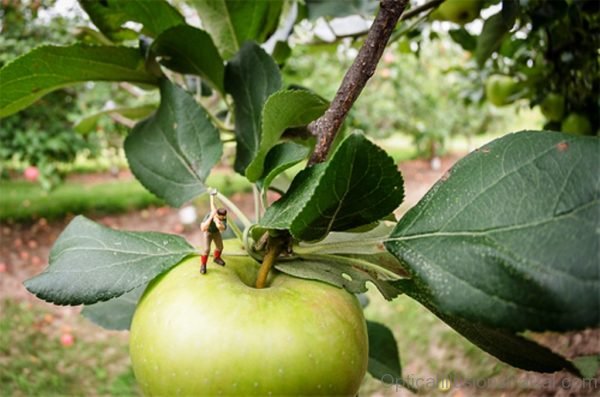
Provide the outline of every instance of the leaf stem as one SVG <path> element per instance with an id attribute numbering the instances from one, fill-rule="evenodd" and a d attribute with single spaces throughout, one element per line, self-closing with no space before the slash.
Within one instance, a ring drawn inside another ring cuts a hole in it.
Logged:
<path id="1" fill-rule="evenodd" d="M 406 7 L 408 0 L 381 0 L 379 11 L 357 56 L 347 72 L 328 110 L 318 119 L 309 126 L 314 135 L 318 137 L 315 149 L 309 161 L 308 166 L 325 161 L 335 137 L 353 104 L 356 100 L 369 79 L 373 74 L 389 39 L 402 13 Z"/>
<path id="2" fill-rule="evenodd" d="M 255 219 L 256 224 L 260 221 L 261 217 L 261 210 L 262 200 L 260 192 L 256 184 L 252 184 L 253 192 Z"/>
<path id="3" fill-rule="evenodd" d="M 235 133 L 235 130 L 231 127 L 227 125 L 216 116 L 210 112 L 206 112 L 208 113 L 210 117 L 212 122 L 215 124 L 218 129 L 224 132 L 229 133 Z"/>
<path id="4" fill-rule="evenodd" d="M 217 194 L 217 198 L 227 206 L 237 217 L 243 224 L 245 229 L 249 228 L 252 224 L 250 221 L 238 207 L 225 196 L 222 194 L 218 192 Z"/>
<path id="5" fill-rule="evenodd" d="M 366 270 L 371 270 L 384 275 L 391 280 L 398 280 L 404 278 L 400 275 L 386 268 L 377 265 L 371 262 L 362 259 L 347 257 L 339 255 L 323 254 L 311 254 L 309 255 L 301 255 L 300 258 L 309 260 L 324 261 L 331 261 L 360 268 Z"/>

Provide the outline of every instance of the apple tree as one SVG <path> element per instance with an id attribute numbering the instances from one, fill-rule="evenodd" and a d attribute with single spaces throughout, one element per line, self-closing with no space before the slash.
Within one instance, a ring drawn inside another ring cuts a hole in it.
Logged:
<path id="1" fill-rule="evenodd" d="M 282 79 L 279 64 L 285 60 L 290 28 L 308 15 L 335 15 L 364 12 L 360 2 L 307 1 L 303 4 L 280 1 L 194 0 L 179 10 L 166 1 L 79 0 L 96 28 L 97 44 L 42 45 L 0 69 L 0 118 L 18 112 L 56 89 L 86 81 L 125 81 L 160 93 L 158 109 L 134 126 L 123 144 L 131 170 L 147 189 L 176 208 L 207 193 L 206 178 L 223 156 L 225 143 L 235 142 L 235 157 L 229 165 L 256 186 L 257 216 L 252 222 L 223 196 L 217 196 L 244 226 L 241 231 L 232 224 L 239 239 L 227 243 L 227 267 L 211 267 L 206 277 L 197 273 L 198 251 L 180 236 L 154 232 L 113 231 L 79 215 L 68 225 L 52 247 L 48 269 L 24 283 L 28 290 L 43 300 L 60 305 L 84 305 L 83 314 L 104 327 L 131 330 L 131 352 L 135 373 L 145 394 L 181 394 L 221 393 L 233 395 L 296 393 L 354 395 L 366 370 L 379 379 L 402 379 L 396 345 L 386 325 L 365 321 L 354 296 L 372 285 L 388 300 L 406 293 L 476 345 L 508 364 L 531 371 L 552 372 L 565 369 L 579 375 L 577 364 L 528 338 L 526 332 L 579 330 L 600 324 L 600 277 L 598 264 L 599 184 L 598 137 L 549 131 L 525 131 L 507 134 L 469 154 L 444 175 L 418 204 L 397 221 L 392 214 L 404 198 L 403 179 L 391 157 L 364 135 L 341 131 L 347 114 L 375 69 L 391 36 L 407 33 L 404 25 L 412 19 L 423 22 L 441 1 L 411 7 L 407 0 L 382 0 L 356 57 L 333 98 L 322 98 L 315 87 L 290 86 Z M 478 17 L 484 2 L 476 2 L 476 12 L 456 10 L 456 1 L 450 0 L 437 9 L 437 17 L 461 24 Z M 306 161 L 278 200 L 270 203 L 266 193 L 281 172 Z M 514 1 L 503 1 L 497 19 L 512 21 L 527 15 Z M 566 113 L 584 110 L 564 95 Z M 489 41 L 489 18 L 475 44 Z M 486 57 L 477 55 L 483 65 L 499 47 L 495 44 Z M 187 22 L 198 15 L 201 27 Z M 590 118 L 590 129 L 597 128 L 597 119 Z"/>
<path id="2" fill-rule="evenodd" d="M 546 120 L 544 129 L 596 136 L 600 128 L 600 105 L 597 98 L 600 87 L 600 70 L 598 62 L 597 51 L 600 46 L 600 11 L 597 1 L 591 0 L 520 1 L 516 0 L 489 1 L 471 0 L 448 0 L 430 15 L 440 20 L 453 22 L 447 29 L 449 36 L 473 55 L 473 64 L 463 72 L 478 71 L 476 80 L 487 79 L 485 98 L 494 105 L 501 106 L 517 101 L 527 103 L 532 107 L 538 106 Z M 455 15 L 469 15 L 463 21 Z M 474 26 L 482 26 L 479 33 Z"/>

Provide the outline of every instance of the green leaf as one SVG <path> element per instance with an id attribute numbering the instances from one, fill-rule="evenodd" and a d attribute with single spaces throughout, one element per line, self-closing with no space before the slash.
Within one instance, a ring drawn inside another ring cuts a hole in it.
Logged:
<path id="1" fill-rule="evenodd" d="M 283 90 L 272 94 L 265 102 L 262 113 L 262 133 L 260 137 L 260 144 L 253 160 L 247 167 L 245 173 L 247 178 L 253 183 L 263 175 L 263 167 L 266 156 L 270 149 L 278 143 L 284 131 L 288 128 L 305 126 L 323 114 L 328 106 L 328 102 L 312 92 L 305 90 Z"/>
<path id="2" fill-rule="evenodd" d="M 244 175 L 246 168 L 255 157 L 260 144 L 262 112 L 265 102 L 269 96 L 281 88 L 281 74 L 274 60 L 255 43 L 248 42 L 243 45 L 241 49 L 227 65 L 225 75 L 225 90 L 233 96 L 235 107 L 235 123 L 237 150 L 234 167 L 237 172 Z"/>
<path id="3" fill-rule="evenodd" d="M 140 286 L 118 297 L 104 302 L 100 302 L 90 305 L 85 305 L 81 313 L 85 317 L 94 323 L 106 329 L 117 330 L 128 330 L 129 328 L 139 300 L 149 283 L 145 283 Z"/>
<path id="4" fill-rule="evenodd" d="M 287 41 L 277 41 L 273 50 L 272 55 L 277 64 L 281 66 L 285 64 L 287 60 L 292 54 L 292 50 Z"/>
<path id="5" fill-rule="evenodd" d="M 477 62 L 480 67 L 484 65 L 486 61 L 495 51 L 499 49 L 504 39 L 514 24 L 516 15 L 510 13 L 507 15 L 501 11 L 487 19 L 484 23 L 481 33 L 478 38 L 475 50 L 475 57 Z"/>
<path id="6" fill-rule="evenodd" d="M 41 299 L 60 305 L 69 305 L 90 304 L 118 297 L 146 283 L 178 263 L 183 259 L 194 252 L 194 248 L 181 237 L 157 232 L 126 232 L 113 230 L 98 224 L 82 216 L 77 216 L 65 229 L 54 244 L 50 253 L 49 267 L 42 273 L 24 282 L 27 289 Z"/>
<path id="7" fill-rule="evenodd" d="M 295 277 L 322 281 L 340 288 L 345 288 L 348 292 L 356 294 L 367 292 L 366 282 L 372 282 L 387 300 L 391 300 L 398 296 L 400 292 L 395 286 L 389 276 L 389 272 L 384 272 L 377 268 L 376 265 L 355 259 L 336 255 L 307 255 L 303 258 L 278 262 L 275 267 L 278 270 Z"/>
<path id="8" fill-rule="evenodd" d="M 97 124 L 99 119 L 103 116 L 106 115 L 118 114 L 124 117 L 136 120 L 146 117 L 151 113 L 156 110 L 156 105 L 141 105 L 143 106 L 115 108 L 104 110 L 84 117 L 75 124 L 74 129 L 81 134 L 86 134 L 92 131 Z"/>
<path id="9" fill-rule="evenodd" d="M 334 153 L 330 160 L 325 163 L 315 165 L 300 172 L 294 179 L 289 189 L 284 196 L 269 207 L 260 223 L 264 228 L 287 230 L 298 240 L 311 241 L 322 239 L 331 231 L 342 231 L 370 223 L 387 215 L 397 208 L 404 196 L 402 177 L 393 160 L 381 149 L 361 135 L 351 134 L 343 141 Z"/>
<path id="10" fill-rule="evenodd" d="M 520 0 L 502 0 L 502 9 L 501 11 L 504 19 L 507 25 L 512 25 L 508 28 L 510 29 L 516 20 L 520 12 Z"/>
<path id="11" fill-rule="evenodd" d="M 600 172 L 598 160 L 600 141 L 595 137 L 579 137 L 563 133 L 528 131 L 505 136 L 472 153 L 460 161 L 401 219 L 385 245 L 411 272 L 411 281 L 403 281 L 405 292 L 427 306 L 435 308 L 442 316 L 459 318 L 488 327 L 514 331 L 566 331 L 598 326 L 600 321 L 600 270 L 598 266 L 600 210 Z"/>
<path id="12" fill-rule="evenodd" d="M 115 41 L 119 41 L 132 38 L 128 31 L 129 30 L 122 27 L 126 22 L 135 22 L 143 25 L 142 33 L 148 36 L 155 37 L 165 30 L 176 25 L 184 24 L 185 20 L 181 14 L 172 6 L 167 2 L 163 0 L 129 0 L 125 1 L 119 0 L 79 0 L 80 5 L 89 16 L 92 21 L 104 35 Z"/>
<path id="13" fill-rule="evenodd" d="M 590 379 L 595 377 L 597 373 L 600 368 L 600 353 L 595 355 L 590 355 L 577 357 L 572 360 L 573 364 L 578 370 L 581 374 L 584 379 Z"/>
<path id="14" fill-rule="evenodd" d="M 264 42 L 267 38 L 277 27 L 283 3 L 283 0 L 257 1 L 235 0 L 196 0 L 192 3 L 198 12 L 203 26 L 212 37 L 224 59 L 230 59 L 242 46 L 245 41 L 251 41 Z"/>
<path id="15" fill-rule="evenodd" d="M 70 85 L 87 81 L 127 81 L 137 83 L 156 84 L 156 78 L 145 71 L 143 58 L 137 50 L 132 48 L 109 46 L 91 46 L 77 44 L 65 47 L 49 46 L 41 46 L 5 65 L 0 71 L 0 117 L 4 117 L 14 113 L 30 105 L 41 97 L 54 90 Z"/>
<path id="16" fill-rule="evenodd" d="M 161 33 L 152 44 L 152 52 L 157 56 L 161 57 L 160 63 L 172 70 L 185 74 L 193 74 L 198 75 L 211 84 L 211 86 L 220 92 L 224 94 L 224 63 L 210 37 L 206 32 L 188 25 L 180 25 L 169 29 Z"/>
<path id="17" fill-rule="evenodd" d="M 402 372 L 399 354 L 396 340 L 391 330 L 383 324 L 366 320 L 368 336 L 369 349 L 368 372 L 375 378 L 385 383 L 392 384 L 402 383 Z"/>
<path id="18" fill-rule="evenodd" d="M 274 146 L 268 153 L 264 162 L 264 166 L 263 177 L 256 182 L 260 189 L 265 190 L 269 187 L 274 179 L 280 174 L 287 169 L 307 158 L 310 151 L 309 147 L 292 142 L 283 142 Z"/>
<path id="19" fill-rule="evenodd" d="M 453 40 L 460 45 L 463 49 L 467 51 L 471 51 L 471 52 L 475 50 L 477 46 L 477 38 L 469 33 L 466 29 L 461 27 L 460 29 L 452 29 L 448 32 Z"/>
<path id="20" fill-rule="evenodd" d="M 130 167 L 135 176 L 147 189 L 173 206 L 178 206 L 206 191 L 205 181 L 214 165 L 219 161 L 222 154 L 222 143 L 217 129 L 212 123 L 207 112 L 184 90 L 166 79 L 160 81 L 161 102 L 158 110 L 153 116 L 137 124 L 125 141 L 124 147 Z"/>

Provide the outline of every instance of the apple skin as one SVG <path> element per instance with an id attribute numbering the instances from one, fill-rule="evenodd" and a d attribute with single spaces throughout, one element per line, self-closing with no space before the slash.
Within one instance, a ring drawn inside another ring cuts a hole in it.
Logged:
<path id="1" fill-rule="evenodd" d="M 552 121 L 561 121 L 564 115 L 565 103 L 565 99 L 562 95 L 555 93 L 550 93 L 545 97 L 540 106 L 540 110 L 547 120 Z"/>
<path id="2" fill-rule="evenodd" d="M 445 0 L 431 15 L 432 19 L 453 22 L 462 25 L 472 21 L 479 16 L 482 5 L 482 1 L 478 0 Z"/>
<path id="3" fill-rule="evenodd" d="M 192 258 L 184 261 L 150 284 L 139 303 L 132 322 L 130 337 L 130 352 L 134 373 L 144 394 L 148 396 L 180 395 L 185 396 L 216 395 L 244 396 L 257 395 L 356 395 L 366 371 L 368 362 L 368 341 L 364 316 L 355 296 L 343 290 L 318 281 L 304 280 L 281 274 L 271 275 L 270 286 L 261 290 L 247 285 L 253 282 L 257 264 L 251 258 L 230 256 L 225 267 L 210 265 L 206 275 L 199 274 L 199 258 Z"/>
<path id="4" fill-rule="evenodd" d="M 490 103 L 496 106 L 502 106 L 506 105 L 510 102 L 509 98 L 516 92 L 517 84 L 513 78 L 505 75 L 492 75 L 487 79 L 485 87 L 486 97 Z"/>
<path id="5" fill-rule="evenodd" d="M 563 132 L 580 135 L 590 135 L 592 132 L 592 126 L 588 118 L 583 115 L 576 113 L 570 113 L 563 121 L 561 125 L 561 129 Z"/>

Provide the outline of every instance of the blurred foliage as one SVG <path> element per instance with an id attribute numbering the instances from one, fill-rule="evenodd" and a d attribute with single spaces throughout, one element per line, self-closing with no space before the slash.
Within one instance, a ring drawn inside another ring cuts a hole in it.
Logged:
<path id="1" fill-rule="evenodd" d="M 57 184 L 61 178 L 56 163 L 72 161 L 79 152 L 86 150 L 92 151 L 96 149 L 93 139 L 86 139 L 73 131 L 68 115 L 77 111 L 78 92 L 71 90 L 61 90 L 49 94 L 32 106 L 16 114 L 1 120 L 0 125 L 0 164 L 5 164 L 10 160 L 16 161 L 36 166 L 40 172 L 39 180 L 43 187 L 48 189 Z M 71 41 L 69 30 L 74 21 L 58 15 L 43 21 L 39 20 L 40 9 L 47 9 L 48 4 L 37 1 L 28 1 L 6 0 L 1 3 L 1 23 L 0 48 L 4 48 L 0 55 L 0 67 L 42 43 L 65 44 Z M 0 167 L 0 172 L 7 172 Z"/>
<path id="2" fill-rule="evenodd" d="M 0 127 L 0 161 L 14 160 L 37 166 L 40 172 L 40 181 L 43 187 L 47 189 L 59 182 L 58 162 L 71 162 L 79 152 L 94 149 L 93 141 L 83 137 L 72 130 L 67 114 L 74 111 L 76 107 L 74 100 L 75 94 L 69 90 L 60 90 L 46 96 L 35 105 L 21 112 L 2 120 Z"/>
<path id="3" fill-rule="evenodd" d="M 488 9 L 478 21 L 483 24 L 480 35 L 470 24 L 464 27 L 451 26 L 447 34 L 467 51 L 474 53 L 474 60 L 461 71 L 473 81 L 472 99 L 482 101 L 481 89 L 488 77 L 497 74 L 511 76 L 515 83 L 516 92 L 507 101 L 524 100 L 532 107 L 544 104 L 545 98 L 561 96 L 565 102 L 555 101 L 549 113 L 543 105 L 541 109 L 547 118 L 544 129 L 566 130 L 560 123 L 573 113 L 581 115 L 588 119 L 592 127 L 588 133 L 598 133 L 600 126 L 600 102 L 597 97 L 600 90 L 600 71 L 598 52 L 600 45 L 600 7 L 597 0 L 533 0 L 527 1 L 503 0 L 500 7 L 499 0 L 487 2 L 494 7 Z"/>
<path id="4" fill-rule="evenodd" d="M 123 124 L 114 122 L 109 116 L 100 117 L 94 131 L 85 135 L 80 134 L 73 129 L 73 125 L 87 114 L 99 111 L 118 102 L 136 105 L 143 102 L 131 94 L 143 95 L 131 87 L 129 91 L 115 89 L 115 85 L 87 83 L 83 87 L 64 89 L 46 95 L 34 105 L 0 121 L 0 177 L 8 176 L 8 170 L 18 163 L 20 170 L 28 165 L 36 166 L 39 171 L 38 180 L 43 188 L 48 190 L 56 186 L 63 177 L 62 164 L 72 163 L 77 156 L 83 155 L 90 158 L 101 156 L 111 158 L 116 167 L 127 129 Z M 75 41 L 75 26 L 85 21 L 76 13 L 67 15 L 57 14 L 53 9 L 53 3 L 34 0 L 2 0 L 0 4 L 0 46 L 3 50 L 0 54 L 0 67 L 42 43 L 47 44 L 64 45 Z"/>
<path id="5" fill-rule="evenodd" d="M 493 124 L 495 132 L 503 122 L 497 111 L 484 103 L 474 103 L 465 98 L 465 91 L 470 88 L 470 80 L 454 70 L 463 67 L 469 60 L 469 55 L 450 43 L 427 40 L 420 43 L 417 52 L 412 50 L 406 41 L 396 41 L 388 47 L 374 77 L 368 84 L 349 114 L 346 126 L 354 130 L 361 130 L 373 138 L 384 139 L 399 133 L 411 136 L 415 144 L 418 156 L 432 157 L 443 152 L 448 139 L 460 135 L 468 137 L 488 132 Z M 313 88 L 328 99 L 332 99 L 346 70 L 350 65 L 362 41 L 345 39 L 341 43 L 310 45 L 297 45 L 283 70 L 286 82 Z"/>
<path id="6" fill-rule="evenodd" d="M 419 107 L 441 109 L 425 119 L 425 127 L 415 128 L 421 124 L 400 121 L 403 130 L 412 130 L 419 142 L 422 135 L 452 136 L 459 129 L 467 136 L 492 122 L 482 104 L 486 102 L 502 102 L 501 106 L 526 104 L 533 108 L 538 106 L 547 119 L 539 128 L 573 132 L 567 126 L 570 115 L 577 115 L 579 132 L 597 134 L 600 127 L 600 64 L 598 54 L 600 46 L 600 7 L 597 0 L 447 0 L 441 8 L 434 7 L 398 24 L 391 40 L 400 52 L 415 54 L 420 60 L 418 69 L 411 68 L 409 58 L 401 56 L 401 72 L 381 64 L 397 82 L 402 91 L 395 99 L 396 109 L 401 109 L 416 89 L 422 93 L 423 102 L 407 109 L 414 114 L 420 115 Z M 300 25 L 304 30 L 313 30 L 313 35 L 304 31 L 304 41 L 315 43 L 314 49 L 335 50 L 336 44 L 352 36 L 359 45 L 364 32 L 346 33 L 358 21 L 339 19 L 351 13 L 360 14 L 358 4 L 367 4 L 369 0 L 360 0 L 339 8 L 336 1 L 322 1 L 330 6 L 318 8 L 322 24 L 317 23 Z M 494 75 L 510 76 L 514 83 L 514 92 L 508 97 L 489 101 L 484 91 L 488 79 Z M 441 48 L 449 49 L 449 41 L 453 41 L 464 50 L 440 55 L 440 51 L 431 51 L 431 42 L 438 42 Z M 390 117 L 391 108 L 365 106 L 370 111 L 360 119 L 367 121 L 373 110 L 381 109 L 378 115 Z M 321 63 L 319 67 L 304 70 L 310 73 L 328 73 L 331 64 Z M 439 66 L 438 71 L 452 71 L 454 75 L 445 80 L 436 75 L 435 65 Z M 435 118 L 439 114 L 450 119 L 448 125 L 440 127 Z M 384 93 L 378 90 L 383 83 L 375 79 L 369 86 L 377 86 L 373 99 Z M 369 95 L 367 90 L 356 103 L 373 102 L 366 99 Z M 428 2 L 412 0 L 410 9 Z M 454 120 L 458 115 L 455 110 L 459 111 L 463 122 Z M 292 58 L 289 63 L 301 62 Z M 457 107 L 462 100 L 464 108 Z"/>

